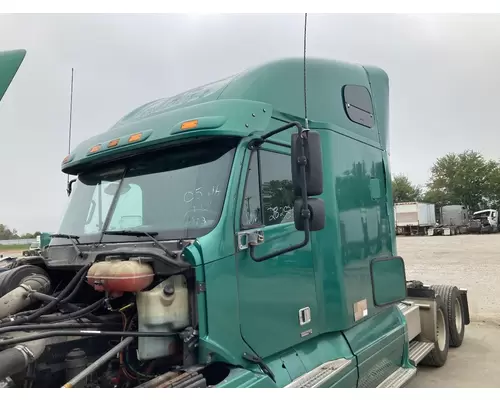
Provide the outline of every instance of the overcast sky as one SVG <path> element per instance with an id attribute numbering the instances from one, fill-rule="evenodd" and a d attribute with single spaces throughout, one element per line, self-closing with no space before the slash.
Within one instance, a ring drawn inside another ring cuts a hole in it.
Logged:
<path id="1" fill-rule="evenodd" d="M 67 201 L 65 190 L 66 176 L 60 172 L 60 164 L 67 152 L 68 115 L 71 68 L 75 68 L 72 148 L 82 140 L 106 130 L 124 115 L 139 105 L 158 98 L 170 96 L 193 87 L 219 79 L 266 61 L 302 54 L 303 15 L 166 15 L 74 15 L 0 15 L 0 50 L 23 48 L 28 51 L 25 61 L 0 105 L 1 159 L 0 221 L 19 231 L 56 231 Z M 491 158 L 500 158 L 498 115 L 500 84 L 500 15 L 320 15 L 310 14 L 308 31 L 308 55 L 316 57 L 325 57 L 380 66 L 389 73 L 391 88 L 391 160 L 393 173 L 406 173 L 414 183 L 425 184 L 433 161 L 448 152 L 472 148 Z"/>

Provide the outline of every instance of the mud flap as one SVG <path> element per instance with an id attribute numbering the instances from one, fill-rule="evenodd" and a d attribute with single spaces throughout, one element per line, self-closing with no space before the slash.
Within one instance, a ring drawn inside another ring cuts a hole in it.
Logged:
<path id="1" fill-rule="evenodd" d="M 460 295 L 462 303 L 464 314 L 464 325 L 469 325 L 470 323 L 470 315 L 468 302 L 467 289 L 463 289 L 459 288 Z"/>

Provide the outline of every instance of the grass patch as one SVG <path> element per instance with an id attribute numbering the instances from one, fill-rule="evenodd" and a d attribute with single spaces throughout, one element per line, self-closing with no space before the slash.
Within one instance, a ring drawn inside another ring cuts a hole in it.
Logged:
<path id="1" fill-rule="evenodd" d="M 22 244 L 5 245 L 1 245 L 0 243 L 0 253 L 1 251 L 20 250 L 24 250 L 28 249 L 30 245 Z"/>

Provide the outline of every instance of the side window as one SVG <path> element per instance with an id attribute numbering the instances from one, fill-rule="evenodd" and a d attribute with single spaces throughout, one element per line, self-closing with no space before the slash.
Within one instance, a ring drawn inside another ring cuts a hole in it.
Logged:
<path id="1" fill-rule="evenodd" d="M 343 87 L 343 96 L 345 111 L 349 119 L 353 122 L 369 128 L 373 128 L 374 124 L 373 107 L 370 93 L 366 87 L 358 85 L 347 85 Z"/>
<path id="2" fill-rule="evenodd" d="M 246 183 L 243 206 L 242 205 L 241 224 L 242 228 L 249 228 L 262 225 L 262 218 L 261 201 L 259 180 L 258 159 L 257 152 L 253 152 L 251 158 Z"/>
<path id="3" fill-rule="evenodd" d="M 293 191 L 291 172 L 291 163 L 290 156 L 274 152 L 260 150 L 260 162 L 262 197 L 264 224 L 268 226 L 282 223 L 293 222 L 293 205 L 295 198 Z"/>

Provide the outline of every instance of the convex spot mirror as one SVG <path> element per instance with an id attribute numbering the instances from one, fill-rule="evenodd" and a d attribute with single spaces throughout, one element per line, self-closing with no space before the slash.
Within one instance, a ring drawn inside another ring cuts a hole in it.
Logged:
<path id="1" fill-rule="evenodd" d="M 318 198 L 308 198 L 308 208 L 310 213 L 309 224 L 309 231 L 318 231 L 323 229 L 325 225 L 325 209 L 323 200 Z M 299 231 L 305 231 L 304 223 L 304 219 L 301 214 L 303 206 L 303 199 L 296 199 L 294 205 L 294 216 L 295 228 Z"/>
<path id="2" fill-rule="evenodd" d="M 300 160 L 302 143 L 304 143 L 304 154 L 307 162 L 305 170 L 306 174 L 307 191 L 306 196 L 316 196 L 323 193 L 323 171 L 322 160 L 321 141 L 319 133 L 314 131 L 305 132 L 307 139 L 303 141 L 299 134 L 295 133 L 291 135 L 291 150 L 292 172 L 292 179 L 295 196 L 301 196 L 303 183 L 300 170 L 301 170 Z"/>

